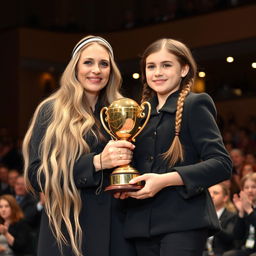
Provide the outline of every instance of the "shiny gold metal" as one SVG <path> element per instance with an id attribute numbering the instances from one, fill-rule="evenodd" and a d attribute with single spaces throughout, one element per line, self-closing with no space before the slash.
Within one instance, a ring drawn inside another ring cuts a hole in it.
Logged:
<path id="1" fill-rule="evenodd" d="M 111 136 L 115 140 L 125 140 L 135 142 L 135 139 L 144 128 L 148 121 L 150 116 L 151 110 L 151 106 L 149 102 L 144 102 L 140 105 L 135 101 L 129 98 L 122 98 L 115 101 L 108 107 L 104 107 L 101 109 L 100 116 L 101 122 L 104 128 Z M 125 165 L 117 168 L 111 173 L 110 178 L 110 185 L 104 190 L 106 191 L 110 190 L 117 191 L 131 191 L 140 189 L 143 185 L 139 184 L 130 185 L 129 182 L 132 178 L 139 176 L 139 172 L 135 169 L 129 165 Z M 148 112 L 146 118 L 142 126 L 140 126 L 140 123 L 143 118 L 145 118 L 145 107 L 147 104 Z M 120 157 L 121 160 L 121 154 Z"/>

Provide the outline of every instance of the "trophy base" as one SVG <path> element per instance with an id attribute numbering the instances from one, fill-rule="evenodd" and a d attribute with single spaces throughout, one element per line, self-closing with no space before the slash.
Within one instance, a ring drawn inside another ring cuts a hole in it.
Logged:
<path id="1" fill-rule="evenodd" d="M 120 192 L 127 192 L 136 191 L 142 188 L 143 186 L 141 182 L 139 182 L 135 184 L 129 184 L 129 181 L 134 178 L 138 176 L 139 176 L 139 172 L 129 165 L 125 165 L 117 168 L 110 174 L 110 185 L 107 187 L 106 187 L 105 191 Z"/>
<path id="2" fill-rule="evenodd" d="M 114 193 L 117 192 L 130 192 L 140 190 L 143 186 L 144 185 L 128 184 L 123 184 L 117 185 L 117 184 L 115 185 L 110 185 L 107 187 L 106 187 L 104 191 L 109 191 Z"/>

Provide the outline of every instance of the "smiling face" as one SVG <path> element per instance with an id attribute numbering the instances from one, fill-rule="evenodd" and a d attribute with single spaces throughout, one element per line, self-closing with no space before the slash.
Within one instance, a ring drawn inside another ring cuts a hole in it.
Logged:
<path id="1" fill-rule="evenodd" d="M 108 51 L 102 46 L 96 43 L 92 43 L 92 44 L 85 48 L 82 52 L 79 60 L 77 64 L 77 78 L 84 88 L 87 96 L 91 95 L 98 96 L 100 92 L 107 84 L 109 79 L 111 67 L 110 69 L 110 59 Z"/>
<path id="2" fill-rule="evenodd" d="M 168 51 L 164 48 L 160 50 L 149 55 L 146 59 L 146 65 L 145 69 L 147 84 L 156 92 L 158 96 L 166 98 L 171 94 L 179 89 L 182 77 L 185 77 L 188 72 L 189 68 L 187 65 L 181 66 L 176 56 Z"/>
<path id="3" fill-rule="evenodd" d="M 5 221 L 10 219 L 11 215 L 11 208 L 9 203 L 5 199 L 1 199 L 0 202 L 0 215 Z"/>
<path id="4" fill-rule="evenodd" d="M 256 183 L 255 181 L 251 179 L 247 179 L 244 184 L 243 189 L 243 190 L 252 201 L 252 202 L 256 203 Z"/>

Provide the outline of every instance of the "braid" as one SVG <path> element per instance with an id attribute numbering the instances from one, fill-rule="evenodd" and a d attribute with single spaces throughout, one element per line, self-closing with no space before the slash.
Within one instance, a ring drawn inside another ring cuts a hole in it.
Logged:
<path id="1" fill-rule="evenodd" d="M 177 104 L 177 108 L 175 122 L 175 135 L 178 136 L 179 136 L 180 131 L 181 127 L 182 118 L 183 108 L 186 96 L 187 96 L 190 91 L 190 86 L 186 86 L 181 92 L 178 99 Z"/>
<path id="2" fill-rule="evenodd" d="M 182 145 L 179 138 L 181 128 L 183 109 L 186 96 L 190 93 L 191 87 L 189 83 L 181 92 L 178 99 L 177 104 L 177 108 L 175 120 L 175 135 L 172 143 L 168 151 L 163 154 L 164 159 L 168 159 L 169 161 L 169 165 L 173 167 L 175 163 L 179 161 L 183 161 L 184 158 Z"/>

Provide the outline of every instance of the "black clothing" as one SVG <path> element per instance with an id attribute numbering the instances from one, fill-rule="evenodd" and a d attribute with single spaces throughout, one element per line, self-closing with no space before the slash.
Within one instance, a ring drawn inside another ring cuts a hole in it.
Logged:
<path id="1" fill-rule="evenodd" d="M 125 236 L 128 238 L 149 237 L 177 232 L 200 229 L 208 229 L 209 235 L 213 235 L 220 228 L 215 209 L 208 191 L 208 187 L 230 178 L 232 167 L 231 161 L 228 154 L 225 149 L 220 133 L 215 120 L 216 116 L 216 110 L 212 99 L 205 93 L 200 94 L 190 93 L 185 100 L 180 135 L 180 139 L 184 149 L 184 161 L 175 165 L 174 167 L 168 167 L 168 163 L 163 158 L 161 154 L 167 151 L 173 141 L 175 128 L 175 116 L 178 96 L 180 95 L 178 91 L 168 97 L 167 101 L 158 113 L 156 109 L 158 102 L 155 96 L 151 102 L 152 110 L 150 120 L 136 140 L 136 146 L 133 157 L 134 161 L 133 166 L 141 173 L 156 173 L 160 174 L 174 171 L 178 172 L 184 182 L 184 186 L 171 186 L 163 189 L 152 198 L 141 200 L 131 199 L 127 200 L 128 213 L 126 218 L 125 227 Z"/>
<path id="2" fill-rule="evenodd" d="M 242 241 L 242 244 L 245 244 L 247 238 L 248 238 L 250 226 L 251 225 L 254 227 L 255 231 L 254 237 L 256 242 L 256 210 L 255 208 L 252 213 L 248 215 L 244 215 L 246 216 L 243 218 L 238 217 L 238 219 L 235 226 L 235 239 L 238 240 Z M 254 245 L 253 251 L 256 252 L 256 243 Z"/>
<path id="3" fill-rule="evenodd" d="M 100 153 L 105 145 L 100 143 L 91 133 L 85 138 L 90 147 L 92 153 L 84 154 L 76 161 L 74 168 L 74 180 L 76 185 L 80 190 L 82 203 L 82 207 L 80 215 L 80 224 L 83 232 L 82 251 L 83 255 L 94 256 L 118 256 L 122 255 L 129 256 L 133 256 L 133 249 L 127 241 L 123 237 L 122 222 L 123 224 L 123 213 L 119 208 L 120 200 L 115 200 L 110 193 L 104 193 L 96 194 L 96 190 L 99 186 L 102 176 L 102 171 L 96 172 L 93 163 L 93 159 L 94 155 Z M 40 113 L 35 126 L 31 142 L 29 177 L 31 182 L 35 188 L 39 189 L 36 177 L 38 168 L 40 163 L 40 159 L 38 155 L 38 146 L 42 138 L 46 131 L 49 109 L 49 105 L 45 105 Z M 49 226 L 49 221 L 47 216 L 43 210 L 40 230 L 38 248 L 38 256 L 60 256 L 61 254 L 51 230 Z M 63 255 L 70 256 L 73 254 L 69 246 L 63 246 Z M 103 173 L 103 183 L 105 186 L 108 182 L 108 174 L 105 170 Z M 99 114 L 101 107 L 97 105 L 94 113 L 99 120 Z M 63 226 L 64 235 L 67 232 Z M 68 239 L 68 235 L 64 236 Z M 112 220 L 115 220 L 113 225 Z"/>
<path id="4" fill-rule="evenodd" d="M 225 208 L 219 219 L 220 221 L 221 227 L 221 231 L 214 235 L 214 237 L 212 243 L 213 250 L 215 254 L 223 254 L 224 252 L 232 249 L 235 248 L 234 239 L 234 229 L 236 222 L 237 218 L 237 214 L 229 211 Z"/>
<path id="5" fill-rule="evenodd" d="M 30 230 L 27 224 L 22 220 L 18 221 L 9 225 L 8 231 L 14 238 L 14 242 L 12 246 L 9 245 L 9 246 L 13 251 L 15 255 L 16 256 L 21 256 L 26 255 L 32 253 L 33 249 L 33 247 L 30 242 L 31 241 L 31 237 Z"/>
<path id="6" fill-rule="evenodd" d="M 35 230 L 39 228 L 40 221 L 41 215 L 41 211 L 38 211 L 37 206 L 38 201 L 34 196 L 30 194 L 23 195 L 21 201 L 17 200 L 17 196 L 16 195 L 16 199 L 24 214 L 25 220 L 33 230 Z"/>
<path id="7" fill-rule="evenodd" d="M 135 240 L 136 249 L 137 253 L 137 256 L 185 256 L 197 255 L 197 256 L 201 255 L 204 248 L 203 245 L 206 239 L 208 231 L 204 229 L 197 229 L 199 230 L 188 231 L 182 232 L 170 233 L 166 235 L 162 235 L 147 239 L 143 238 L 139 238 Z"/>

